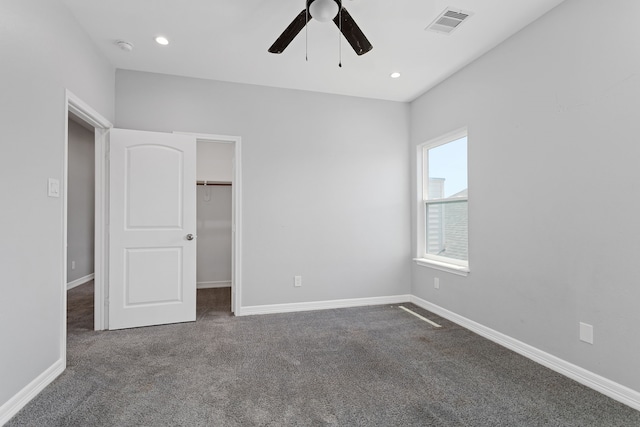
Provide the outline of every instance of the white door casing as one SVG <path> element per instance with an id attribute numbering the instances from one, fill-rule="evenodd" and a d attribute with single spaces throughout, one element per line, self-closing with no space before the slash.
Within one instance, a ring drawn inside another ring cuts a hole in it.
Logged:
<path id="1" fill-rule="evenodd" d="M 196 242 L 187 237 L 196 233 L 196 140 L 194 136 L 118 129 L 111 129 L 110 134 L 110 166 L 109 191 L 110 195 L 109 278 L 109 330 L 190 321 L 196 321 Z"/>
<path id="2" fill-rule="evenodd" d="M 234 150 L 232 161 L 233 164 L 232 169 L 232 282 L 231 309 L 235 316 L 239 316 L 243 315 L 241 298 L 242 292 L 241 288 L 242 280 L 242 260 L 241 256 L 242 252 L 242 174 L 241 161 L 242 157 L 241 142 L 242 137 L 216 134 L 207 134 L 187 132 L 179 132 L 177 131 L 173 133 L 195 137 L 198 142 L 212 142 L 233 144 Z"/>

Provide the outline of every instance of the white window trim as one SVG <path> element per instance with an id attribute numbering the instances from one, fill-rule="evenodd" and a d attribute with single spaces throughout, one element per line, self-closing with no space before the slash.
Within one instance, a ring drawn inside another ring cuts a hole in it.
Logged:
<path id="1" fill-rule="evenodd" d="M 419 258 L 413 258 L 414 262 L 419 266 L 428 267 L 436 270 L 443 271 L 462 276 L 467 276 L 470 272 L 469 268 L 464 266 L 460 266 L 450 263 L 448 259 L 447 262 L 443 262 L 437 261 L 433 259 Z"/>
<path id="2" fill-rule="evenodd" d="M 425 245 L 426 221 L 426 204 L 430 203 L 439 203 L 466 200 L 469 198 L 449 198 L 427 201 L 426 195 L 428 175 L 424 173 L 426 165 L 425 162 L 425 149 L 431 149 L 464 137 L 468 135 L 468 127 L 463 127 L 431 140 L 418 145 L 416 153 L 416 178 L 417 186 L 416 201 L 417 213 L 416 218 L 417 222 L 416 227 L 417 233 L 416 258 L 413 258 L 417 265 L 464 276 L 468 275 L 470 271 L 468 262 L 435 255 L 427 254 Z"/>

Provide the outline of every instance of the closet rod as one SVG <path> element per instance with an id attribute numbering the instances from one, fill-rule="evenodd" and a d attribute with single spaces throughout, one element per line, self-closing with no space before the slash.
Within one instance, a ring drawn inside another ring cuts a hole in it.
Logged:
<path id="1" fill-rule="evenodd" d="M 196 183 L 197 185 L 216 186 L 232 186 L 232 183 L 225 182 L 209 181 L 197 181 Z"/>

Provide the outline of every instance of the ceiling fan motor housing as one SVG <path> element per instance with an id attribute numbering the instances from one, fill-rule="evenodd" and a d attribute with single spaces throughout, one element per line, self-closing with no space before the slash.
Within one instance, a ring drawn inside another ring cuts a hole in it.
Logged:
<path id="1" fill-rule="evenodd" d="M 307 0 L 307 9 L 310 15 L 316 20 L 320 22 L 328 22 L 334 19 L 342 7 L 341 0 Z"/>

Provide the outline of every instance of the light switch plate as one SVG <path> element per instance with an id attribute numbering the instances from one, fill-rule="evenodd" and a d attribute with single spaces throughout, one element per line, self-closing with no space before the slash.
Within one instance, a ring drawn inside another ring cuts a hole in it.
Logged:
<path id="1" fill-rule="evenodd" d="M 58 179 L 50 178 L 48 180 L 48 196 L 51 197 L 56 197 L 54 198 L 60 197 L 60 183 Z"/>

